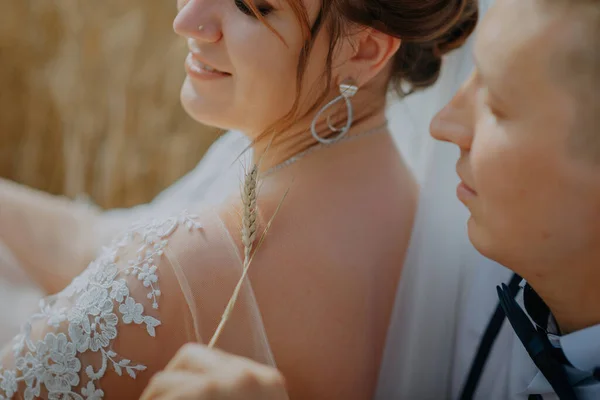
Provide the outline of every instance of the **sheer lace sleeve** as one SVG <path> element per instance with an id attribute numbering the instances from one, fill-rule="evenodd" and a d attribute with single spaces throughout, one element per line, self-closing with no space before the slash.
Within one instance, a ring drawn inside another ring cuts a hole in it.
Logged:
<path id="1" fill-rule="evenodd" d="M 105 399 L 138 398 L 152 375 L 164 367 L 180 346 L 189 341 L 204 342 L 214 329 L 240 273 L 237 250 L 229 245 L 214 218 L 183 212 L 177 216 L 138 224 L 104 248 L 96 260 L 63 291 L 40 302 L 38 313 L 32 315 L 22 331 L 2 353 L 0 360 L 0 399 Z M 248 342 L 236 342 L 232 349 L 259 358 L 264 351 L 244 348 L 254 344 L 261 332 L 246 324 Z M 256 324 L 255 312 L 248 318 L 242 317 L 256 306 L 248 302 L 238 311 L 238 328 L 246 321 L 252 325 Z M 250 298 L 247 290 L 243 296 L 246 302 Z M 197 286 L 191 291 L 190 282 Z"/>

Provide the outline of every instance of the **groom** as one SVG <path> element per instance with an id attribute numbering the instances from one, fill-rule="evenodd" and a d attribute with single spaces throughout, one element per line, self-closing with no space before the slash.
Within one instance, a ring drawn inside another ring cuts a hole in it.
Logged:
<path id="1" fill-rule="evenodd" d="M 470 211 L 468 230 L 473 245 L 484 255 L 516 272 L 507 286 L 497 288 L 500 300 L 495 314 L 485 316 L 487 327 L 474 357 L 466 358 L 457 353 L 454 368 L 465 372 L 453 396 L 462 399 L 600 399 L 600 3 L 596 0 L 498 0 L 480 25 L 474 54 L 477 69 L 456 96 L 436 117 L 430 127 L 435 139 L 455 143 L 462 151 L 456 169 L 462 181 L 456 194 Z M 285 384 L 277 372 L 244 360 L 197 346 L 183 348 L 165 371 L 152 380 L 143 398 L 173 399 L 185 392 L 193 399 L 277 399 Z M 465 321 L 459 321 L 459 342 L 471 325 L 483 321 L 469 321 L 470 314 L 464 314 Z M 478 286 L 468 289 L 474 291 L 491 290 L 502 282 L 478 282 Z M 499 330 L 507 316 L 509 329 Z"/>

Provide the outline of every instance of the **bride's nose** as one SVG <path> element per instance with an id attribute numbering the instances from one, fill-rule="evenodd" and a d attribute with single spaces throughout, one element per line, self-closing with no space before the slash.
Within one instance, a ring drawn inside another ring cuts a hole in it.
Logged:
<path id="1" fill-rule="evenodd" d="M 199 42 L 216 43 L 222 38 L 222 28 L 221 24 L 222 18 L 222 0 L 180 0 L 178 3 L 178 13 L 173 22 L 173 28 L 175 32 L 182 37 L 191 38 Z"/>
<path id="2" fill-rule="evenodd" d="M 469 151 L 473 140 L 473 108 L 474 102 L 471 81 L 470 79 L 465 84 L 446 106 L 435 115 L 430 125 L 430 132 L 433 138 L 458 145 L 463 150 Z"/>

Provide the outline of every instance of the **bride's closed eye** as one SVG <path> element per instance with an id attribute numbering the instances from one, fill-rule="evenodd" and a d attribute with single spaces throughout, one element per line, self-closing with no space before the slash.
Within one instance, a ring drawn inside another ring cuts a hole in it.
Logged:
<path id="1" fill-rule="evenodd" d="M 235 5 L 240 11 L 249 16 L 256 17 L 256 16 L 250 7 L 246 3 L 246 1 L 242 0 L 234 0 Z M 263 17 L 266 16 L 273 11 L 273 7 L 267 4 L 260 5 L 256 5 L 256 8 Z"/>

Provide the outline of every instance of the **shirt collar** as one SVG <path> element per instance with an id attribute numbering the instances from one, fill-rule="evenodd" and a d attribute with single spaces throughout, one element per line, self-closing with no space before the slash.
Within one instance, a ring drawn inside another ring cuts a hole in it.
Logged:
<path id="1" fill-rule="evenodd" d="M 561 348 L 566 359 L 570 362 L 572 366 L 565 366 L 568 378 L 573 386 L 589 381 L 592 376 L 594 369 L 600 367 L 600 324 L 562 336 L 558 326 L 548 307 L 532 288 L 523 280 L 520 285 L 523 289 L 523 300 L 524 310 L 532 321 L 540 328 L 547 332 L 552 344 Z M 522 394 L 544 394 L 553 393 L 551 386 L 543 375 L 538 371 Z"/>
<path id="2" fill-rule="evenodd" d="M 562 349 L 566 357 L 574 367 L 582 371 L 593 373 L 593 369 L 600 367 L 600 324 L 599 324 L 560 337 L 559 341 Z"/>

